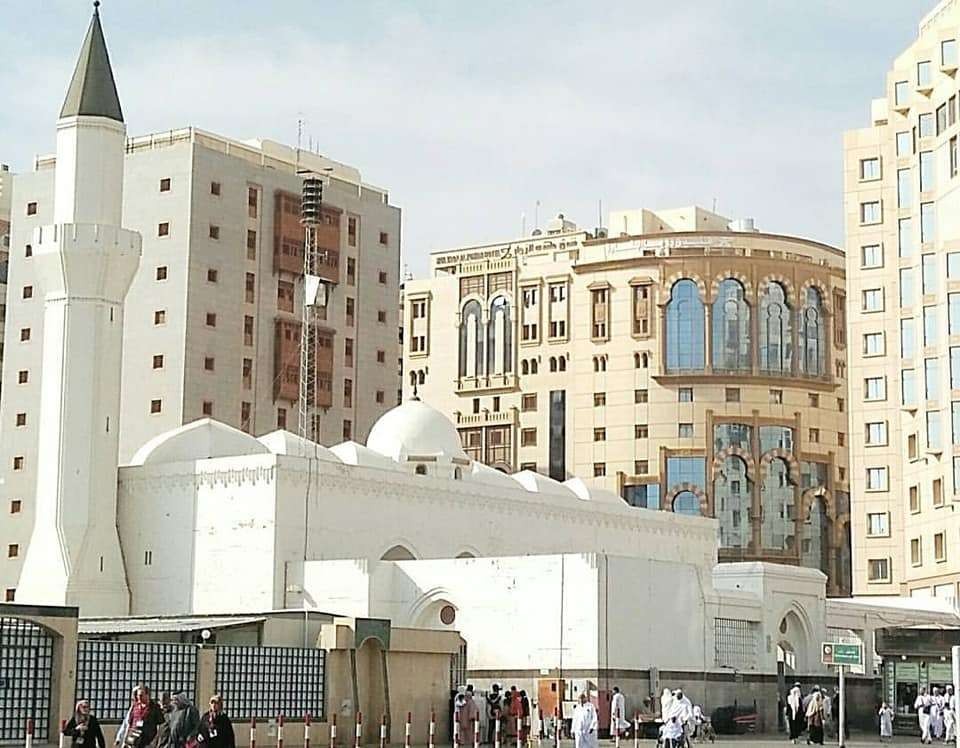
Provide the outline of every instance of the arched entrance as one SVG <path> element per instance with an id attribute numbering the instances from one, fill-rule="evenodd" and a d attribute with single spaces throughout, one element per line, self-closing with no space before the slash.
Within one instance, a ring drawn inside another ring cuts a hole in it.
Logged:
<path id="1" fill-rule="evenodd" d="M 52 683 L 54 664 L 54 648 L 56 636 L 43 626 L 23 618 L 9 617 L 0 617 L 0 744 L 23 744 L 26 718 L 34 719 L 34 741 L 47 742 L 50 738 Z"/>

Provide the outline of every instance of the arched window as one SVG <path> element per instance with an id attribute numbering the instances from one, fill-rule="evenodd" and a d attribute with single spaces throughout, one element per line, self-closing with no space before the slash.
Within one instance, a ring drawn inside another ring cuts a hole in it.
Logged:
<path id="1" fill-rule="evenodd" d="M 825 341 L 825 334 L 821 294 L 817 288 L 809 287 L 806 292 L 802 308 L 800 312 L 799 326 L 800 372 L 809 376 L 820 376 L 824 373 Z"/>
<path id="2" fill-rule="evenodd" d="M 458 466 L 454 468 L 454 474 L 453 476 L 455 480 L 462 480 L 462 468 Z"/>
<path id="3" fill-rule="evenodd" d="M 419 384 L 424 384 L 425 382 L 425 371 L 423 370 L 419 370 L 418 374 L 418 378 Z"/>
<path id="4" fill-rule="evenodd" d="M 566 357 L 561 355 L 558 359 L 558 369 L 562 372 L 566 371 Z"/>
<path id="5" fill-rule="evenodd" d="M 504 374 L 512 371 L 512 327 L 510 301 L 504 296 L 500 295 L 494 298 L 490 304 L 490 313 L 487 334 L 487 374 Z"/>
<path id="6" fill-rule="evenodd" d="M 537 359 L 530 359 L 530 368 L 531 374 L 538 374 L 538 363 Z"/>
<path id="7" fill-rule="evenodd" d="M 719 534 L 720 546 L 726 548 L 747 548 L 751 541 L 751 490 L 747 475 L 746 463 L 740 457 L 732 456 L 726 459 L 714 482 L 714 513 L 719 522 Z"/>
<path id="8" fill-rule="evenodd" d="M 641 354 L 641 364 L 642 368 L 648 368 L 649 362 L 650 354 L 646 352 Z"/>
<path id="9" fill-rule="evenodd" d="M 794 517 L 795 487 L 790 480 L 788 463 L 783 459 L 775 458 L 765 466 L 762 479 L 761 490 L 762 522 L 761 533 L 762 545 L 765 550 L 787 551 L 795 549 L 795 522 Z"/>
<path id="10" fill-rule="evenodd" d="M 484 345 L 481 322 L 482 314 L 482 308 L 478 300 L 470 300 L 462 307 L 459 334 L 459 373 L 461 377 L 469 377 L 478 376 L 483 373 Z"/>
<path id="11" fill-rule="evenodd" d="M 521 362 L 521 373 L 526 376 L 529 372 L 529 364 L 527 359 L 523 359 Z"/>
<path id="12" fill-rule="evenodd" d="M 783 286 L 775 282 L 768 282 L 760 297 L 759 308 L 759 367 L 761 371 L 782 374 L 790 374 L 792 364 L 792 334 L 791 315 Z"/>
<path id="13" fill-rule="evenodd" d="M 674 498 L 672 504 L 674 513 L 695 516 L 701 516 L 700 500 L 696 494 L 691 491 L 680 491 Z"/>
<path id="14" fill-rule="evenodd" d="M 549 362 L 549 372 L 557 372 L 557 361 L 556 357 L 550 357 Z"/>
<path id="15" fill-rule="evenodd" d="M 410 371 L 410 382 L 411 386 L 413 386 L 417 384 L 417 372 L 415 371 Z"/>
<path id="16" fill-rule="evenodd" d="M 381 556 L 381 560 L 394 561 L 415 560 L 415 556 L 409 549 L 402 545 L 398 544 L 390 548 Z"/>
<path id="17" fill-rule="evenodd" d="M 703 371 L 705 364 L 705 331 L 704 308 L 696 283 L 689 279 L 681 279 L 674 284 L 666 312 L 666 325 L 667 371 L 673 372 L 684 371 Z"/>
<path id="18" fill-rule="evenodd" d="M 599 370 L 599 358 L 595 356 L 592 358 L 593 370 L 596 372 L 600 371 Z"/>
<path id="19" fill-rule="evenodd" d="M 720 284 L 716 298 L 712 306 L 712 345 L 713 369 L 731 371 L 749 371 L 751 367 L 750 312 L 743 287 L 736 279 L 726 279 Z"/>

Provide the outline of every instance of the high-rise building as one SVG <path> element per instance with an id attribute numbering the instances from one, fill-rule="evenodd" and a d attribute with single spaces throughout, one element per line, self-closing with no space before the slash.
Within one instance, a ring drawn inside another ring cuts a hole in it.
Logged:
<path id="1" fill-rule="evenodd" d="M 817 567 L 828 573 L 830 594 L 849 593 L 849 568 L 844 258 L 840 250 L 813 241 L 754 231 L 750 221 L 734 222 L 706 210 L 692 207 L 668 211 L 626 211 L 610 215 L 614 235 L 594 237 L 561 216 L 533 236 L 491 245 L 463 247 L 432 253 L 430 278 L 404 282 L 404 387 L 455 419 L 467 455 L 507 472 L 531 470 L 561 481 L 573 475 L 592 476 L 595 486 L 610 489 L 638 507 L 712 516 L 719 520 L 722 560 L 762 559 Z"/>
<path id="2" fill-rule="evenodd" d="M 850 364 L 851 467 L 855 594 L 934 596 L 956 600 L 960 569 L 960 518 L 951 507 L 960 494 L 960 181 L 958 177 L 958 136 L 960 2 L 945 0 L 920 22 L 918 38 L 896 58 L 886 77 L 885 97 L 872 102 L 870 127 L 847 132 L 844 141 L 845 214 L 852 353 Z"/>
<path id="3" fill-rule="evenodd" d="M 5 318 L 6 314 L 6 287 L 8 268 L 8 258 L 11 198 L 10 194 L 11 190 L 12 175 L 8 165 L 0 163 L 0 396 L 2 396 L 2 368 Z"/>
<path id="4" fill-rule="evenodd" d="M 142 259 L 128 293 L 123 341 L 122 406 L 119 425 L 119 455 L 121 464 L 154 435 L 207 416 L 260 436 L 281 427 L 297 433 L 300 367 L 300 324 L 303 294 L 304 230 L 299 216 L 303 172 L 318 174 L 324 181 L 321 218 L 316 231 L 322 275 L 331 289 L 325 309 L 319 309 L 317 368 L 319 418 L 306 431 L 320 441 L 363 440 L 375 420 L 396 403 L 400 216 L 385 190 L 364 183 L 358 170 L 319 155 L 264 140 L 242 142 L 192 128 L 126 139 L 123 171 L 122 226 L 143 236 Z M 3 387 L 0 405 L 0 503 L 4 517 L 0 547 L 7 548 L 9 560 L 0 568 L 0 589 L 13 596 L 34 522 L 40 424 L 44 306 L 35 253 L 35 230 L 54 222 L 57 157 L 37 158 L 34 170 L 13 179 Z"/>

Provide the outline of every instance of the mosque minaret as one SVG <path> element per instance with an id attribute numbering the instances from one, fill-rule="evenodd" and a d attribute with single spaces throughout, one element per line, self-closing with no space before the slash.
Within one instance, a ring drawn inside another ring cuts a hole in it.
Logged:
<path id="1" fill-rule="evenodd" d="M 35 522 L 16 598 L 35 604 L 83 604 L 86 614 L 121 615 L 129 611 L 129 594 L 117 528 L 117 479 L 121 365 L 125 297 L 140 261 L 141 235 L 120 227 L 126 130 L 100 22 L 97 4 L 57 124 L 54 223 L 36 230 L 33 256 L 44 302 L 44 321 Z"/>

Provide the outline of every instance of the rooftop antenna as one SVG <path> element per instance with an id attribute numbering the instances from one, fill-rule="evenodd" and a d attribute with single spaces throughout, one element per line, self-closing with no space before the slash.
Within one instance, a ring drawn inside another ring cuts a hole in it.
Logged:
<path id="1" fill-rule="evenodd" d="M 535 229 L 539 229 L 539 216 L 540 200 L 537 200 L 535 204 Z"/>
<path id="2" fill-rule="evenodd" d="M 526 237 L 526 214 L 522 210 L 521 215 L 521 237 Z"/>
<path id="3" fill-rule="evenodd" d="M 713 199 L 712 207 L 712 212 L 716 214 L 718 207 L 718 200 L 715 196 Z"/>
<path id="4" fill-rule="evenodd" d="M 603 227 L 602 208 L 602 199 L 598 199 L 598 229 L 601 229 Z"/>

